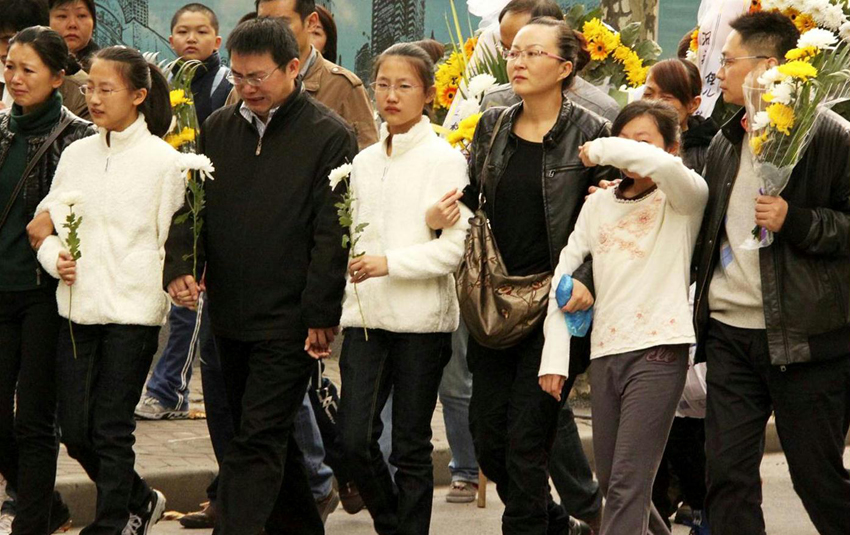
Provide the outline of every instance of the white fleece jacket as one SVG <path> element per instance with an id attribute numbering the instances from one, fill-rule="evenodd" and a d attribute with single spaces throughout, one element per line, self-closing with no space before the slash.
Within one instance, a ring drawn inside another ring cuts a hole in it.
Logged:
<path id="1" fill-rule="evenodd" d="M 140 115 L 138 120 L 124 131 L 110 133 L 108 145 L 106 130 L 100 129 L 99 135 L 82 139 L 69 146 L 62 155 L 49 193 L 39 206 L 36 213 L 49 211 L 58 234 L 48 238 L 38 251 L 38 259 L 48 273 L 58 279 L 57 262 L 60 251 L 66 250 L 67 230 L 62 226 L 69 212 L 66 202 L 69 197 L 79 197 L 82 201 L 74 207 L 74 212 L 83 219 L 78 230 L 82 257 L 78 260 L 70 313 L 73 321 L 80 324 L 121 324 L 154 326 L 163 324 L 168 307 L 168 298 L 162 287 L 164 247 L 173 215 L 183 205 L 185 186 L 180 167 L 180 154 L 164 141 L 149 132 L 144 116 Z M 69 318 L 70 287 L 60 281 L 57 291 L 58 310 L 61 316 Z"/>
<path id="2" fill-rule="evenodd" d="M 388 134 L 386 125 L 382 126 L 381 141 L 360 152 L 354 160 L 350 183 L 357 200 L 354 209 L 354 226 L 368 222 L 357 247 L 357 252 L 387 257 L 389 276 L 369 279 L 357 285 L 368 327 L 402 333 L 424 333 L 453 332 L 458 327 L 459 311 L 453 275 L 462 257 L 471 212 L 461 204 L 461 219 L 453 227 L 443 230 L 439 237 L 425 224 L 425 211 L 453 188 L 463 189 L 468 183 L 466 160 L 461 153 L 435 134 L 428 119 L 423 117 L 408 133 L 392 137 L 392 157 L 386 151 Z M 346 287 L 341 323 L 341 327 L 363 327 L 353 284 L 349 281 Z"/>
<path id="3" fill-rule="evenodd" d="M 591 141 L 589 156 L 595 164 L 612 166 L 653 180 L 658 189 L 633 200 L 618 198 L 615 188 L 592 194 L 585 203 L 567 245 L 562 251 L 555 273 L 544 327 L 545 341 L 539 374 L 568 375 L 570 339 L 564 316 L 556 303 L 555 290 L 563 274 L 572 274 L 590 253 L 593 258 L 593 275 L 596 292 L 591 340 L 591 359 L 668 344 L 693 344 L 695 339 L 689 302 L 690 262 L 708 196 L 708 188 L 704 178 L 686 167 L 680 159 L 650 144 L 610 137 Z"/>

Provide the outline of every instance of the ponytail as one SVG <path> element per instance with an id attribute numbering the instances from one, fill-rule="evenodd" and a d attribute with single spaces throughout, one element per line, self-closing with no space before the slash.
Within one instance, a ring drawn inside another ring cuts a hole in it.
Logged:
<path id="1" fill-rule="evenodd" d="M 147 89 L 147 95 L 144 101 L 138 106 L 138 111 L 144 115 L 149 131 L 157 137 L 163 137 L 169 130 L 172 120 L 169 85 L 159 68 L 146 60 L 138 50 L 122 46 L 114 46 L 103 49 L 96 53 L 95 59 L 112 61 L 118 63 L 121 74 L 130 90 Z"/>

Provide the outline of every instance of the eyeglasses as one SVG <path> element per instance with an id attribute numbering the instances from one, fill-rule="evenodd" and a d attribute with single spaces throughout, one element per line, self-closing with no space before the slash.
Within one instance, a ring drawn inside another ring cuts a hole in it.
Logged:
<path id="1" fill-rule="evenodd" d="M 558 61 L 567 62 L 568 60 L 562 57 L 540 50 L 506 50 L 502 49 L 501 52 L 504 59 L 508 61 L 515 61 L 521 57 L 524 61 L 536 61 L 540 58 L 547 57 L 558 60 Z"/>
<path id="2" fill-rule="evenodd" d="M 282 67 L 278 66 L 269 73 L 263 76 L 250 76 L 246 77 L 231 73 L 226 78 L 229 82 L 235 86 L 246 84 L 253 87 L 258 87 L 261 85 L 273 75 L 275 71 Z"/>
<path id="3" fill-rule="evenodd" d="M 413 85 L 405 83 L 399 84 L 390 84 L 383 82 L 374 82 L 369 85 L 377 95 L 378 93 L 382 94 L 387 93 L 392 90 L 401 95 L 406 95 L 421 87 L 422 86 Z"/>
<path id="4" fill-rule="evenodd" d="M 724 56 L 721 56 L 720 61 L 720 67 L 727 67 L 733 64 L 737 61 L 741 60 L 756 59 L 769 59 L 769 56 L 757 55 L 759 56 L 748 56 L 736 57 L 728 58 Z"/>
<path id="5" fill-rule="evenodd" d="M 84 95 L 84 96 L 99 95 L 103 98 L 107 98 L 111 97 L 115 93 L 123 91 L 128 91 L 128 88 L 110 89 L 103 89 L 95 88 L 90 86 L 84 85 L 79 88 L 80 93 Z"/>

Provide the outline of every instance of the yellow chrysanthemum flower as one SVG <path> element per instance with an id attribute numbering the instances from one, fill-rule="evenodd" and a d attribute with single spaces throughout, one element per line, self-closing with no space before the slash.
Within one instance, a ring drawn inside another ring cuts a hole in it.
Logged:
<path id="1" fill-rule="evenodd" d="M 818 73 L 818 69 L 806 61 L 800 60 L 795 60 L 781 65 L 777 68 L 780 73 L 804 82 L 811 78 L 817 77 Z"/>
<path id="2" fill-rule="evenodd" d="M 689 49 L 693 52 L 697 54 L 699 46 L 699 35 L 700 31 L 698 27 L 692 32 L 691 38 L 690 45 Z"/>
<path id="3" fill-rule="evenodd" d="M 187 143 L 195 141 L 196 137 L 196 131 L 190 127 L 184 127 L 181 131 L 168 134 L 165 138 L 166 142 L 176 149 L 178 149 Z"/>
<path id="4" fill-rule="evenodd" d="M 616 60 L 624 63 L 630 59 L 634 55 L 633 51 L 629 48 L 625 46 L 620 46 L 615 49 L 613 55 Z"/>
<path id="5" fill-rule="evenodd" d="M 183 104 L 190 104 L 193 102 L 187 96 L 184 90 L 180 89 L 170 91 L 170 102 L 172 107 L 176 107 Z"/>
<path id="6" fill-rule="evenodd" d="M 769 133 L 765 132 L 758 136 L 752 137 L 750 140 L 750 147 L 754 155 L 760 155 L 764 147 L 764 143 L 767 141 Z"/>
<path id="7" fill-rule="evenodd" d="M 582 32 L 588 41 L 595 40 L 603 37 L 607 33 L 611 33 L 605 25 L 601 21 L 599 18 L 594 18 L 584 23 Z"/>
<path id="8" fill-rule="evenodd" d="M 783 104 L 775 103 L 767 107 L 766 111 L 770 120 L 770 125 L 780 132 L 787 136 L 790 135 L 790 131 L 793 127 L 796 120 L 793 108 L 790 107 Z"/>
<path id="9" fill-rule="evenodd" d="M 794 61 L 799 60 L 808 61 L 818 54 L 819 52 L 818 48 L 813 46 L 802 48 L 795 48 L 791 50 L 786 53 L 786 59 L 790 61 Z"/>

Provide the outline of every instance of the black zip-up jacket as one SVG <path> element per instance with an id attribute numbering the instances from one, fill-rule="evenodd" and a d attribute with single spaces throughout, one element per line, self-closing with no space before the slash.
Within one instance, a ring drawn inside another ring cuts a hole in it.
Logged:
<path id="1" fill-rule="evenodd" d="M 206 205 L 198 254 L 198 273 L 206 266 L 206 285 L 210 301 L 213 330 L 217 335 L 237 340 L 290 339 L 305 337 L 307 328 L 327 328 L 339 325 L 348 253 L 341 245 L 343 232 L 334 205 L 341 198 L 330 190 L 328 176 L 331 170 L 353 159 L 357 152 L 356 136 L 340 117 L 302 92 L 300 83 L 271 119 L 261 140 L 256 127 L 240 114 L 241 103 L 215 111 L 206 122 L 198 140 L 201 150 L 215 165 L 214 179 L 206 181 Z M 191 260 L 182 259 L 192 252 L 191 221 L 172 227 L 166 246 L 164 284 L 192 272 Z"/>
<path id="2" fill-rule="evenodd" d="M 691 116 L 688 121 L 688 130 L 682 133 L 682 144 L 681 157 L 685 165 L 698 173 L 702 174 L 704 169 L 706 156 L 709 147 L 714 137 L 720 129 L 713 119 L 709 118 L 707 119 L 696 116 Z"/>
<path id="3" fill-rule="evenodd" d="M 790 205 L 785 222 L 772 245 L 759 250 L 764 309 L 771 364 L 781 366 L 850 355 L 850 198 L 850 123 L 831 112 L 824 112 L 817 121 L 810 145 L 791 175 L 789 183 L 781 195 Z M 708 290 L 719 256 L 720 243 L 731 192 L 737 177 L 741 154 L 745 131 L 741 124 L 743 110 L 730 120 L 713 140 L 707 155 L 705 178 L 709 186 L 710 194 L 694 260 L 696 282 L 695 324 L 699 342 L 704 340 L 709 319 Z M 700 343 L 697 350 L 697 360 L 705 361 L 704 344 Z"/>
<path id="4" fill-rule="evenodd" d="M 96 134 L 97 130 L 91 123 L 76 116 L 63 106 L 60 115 L 60 123 L 70 116 L 71 122 L 53 143 L 28 176 L 20 195 L 25 204 L 26 212 L 30 219 L 34 216 L 37 206 L 44 198 L 49 193 L 59 160 L 65 149 L 72 143 L 80 139 Z M 14 136 L 9 127 L 10 117 L 10 110 L 4 110 L 0 115 L 0 167 L 4 162 Z M 50 134 L 42 136 L 28 138 L 27 163 L 31 160 Z"/>

